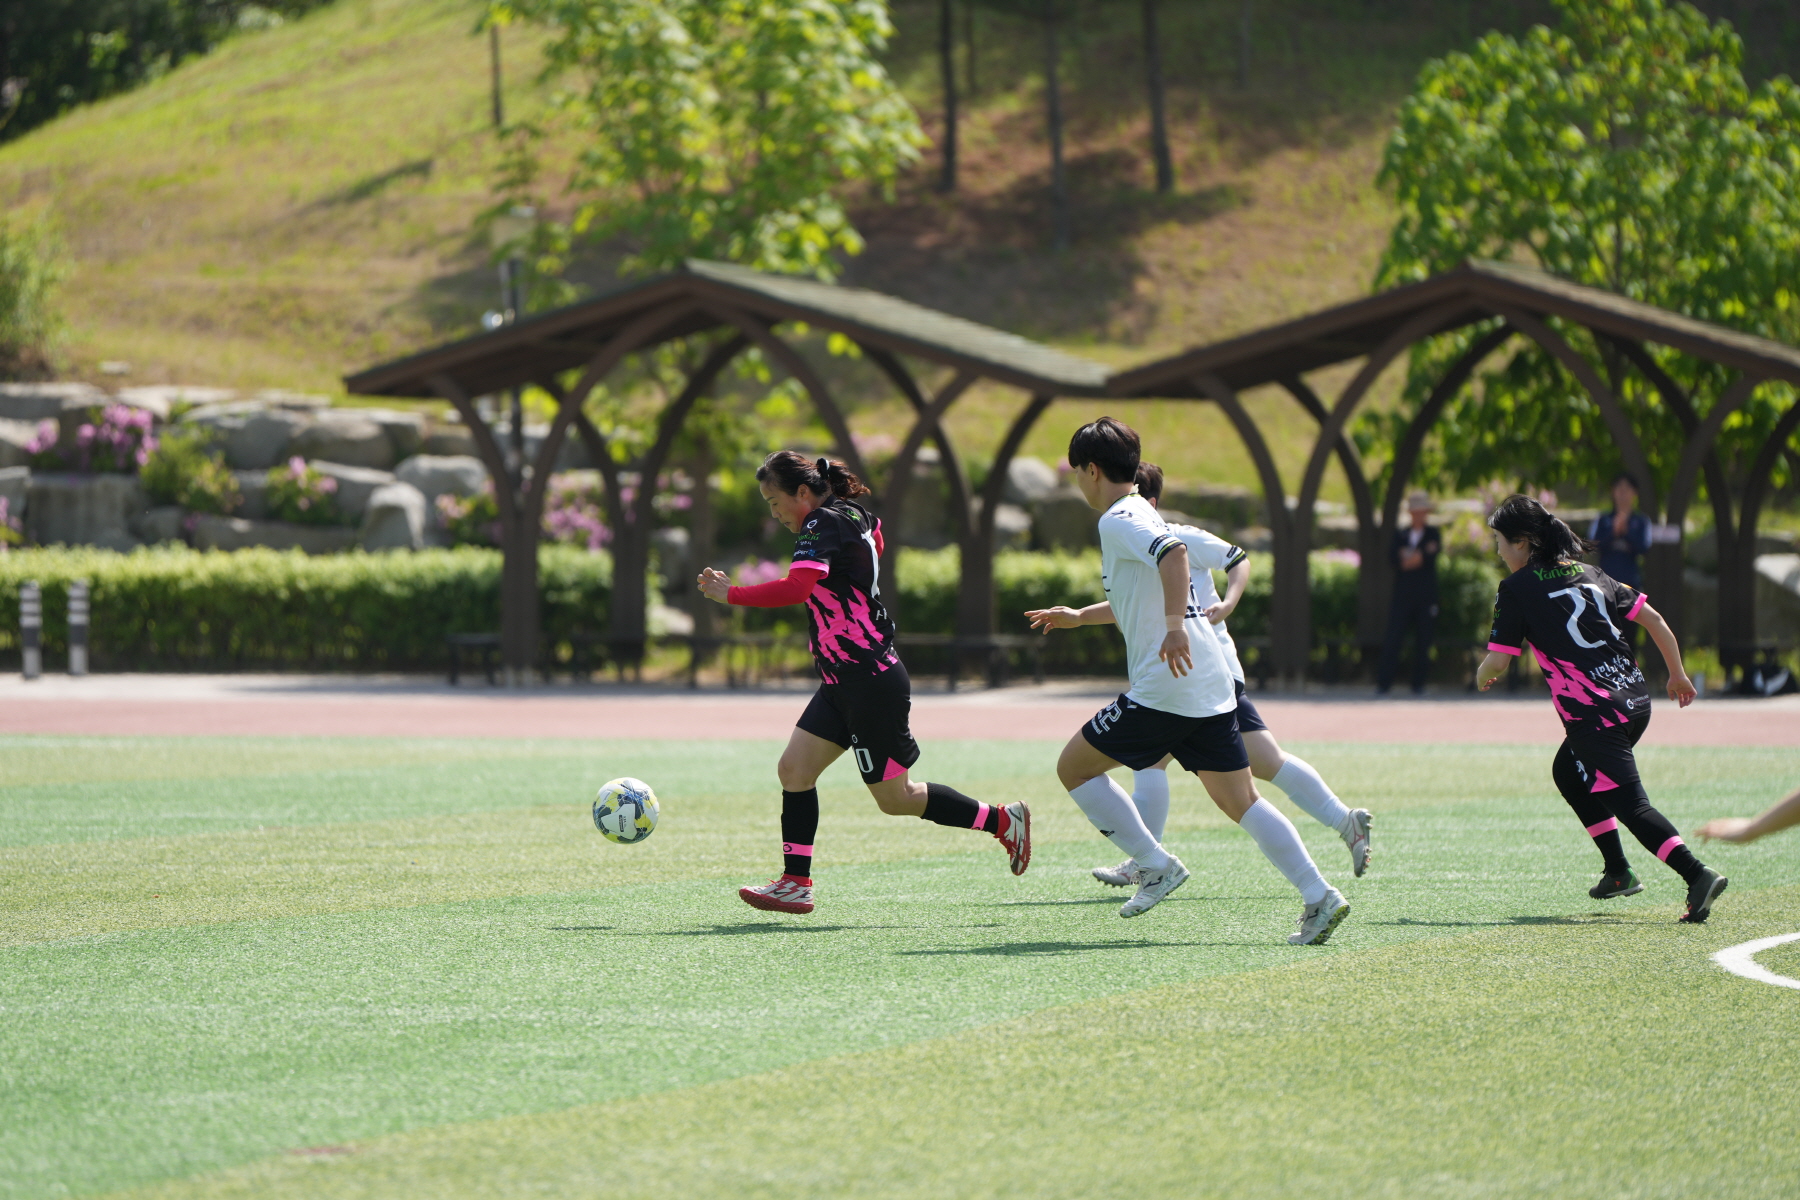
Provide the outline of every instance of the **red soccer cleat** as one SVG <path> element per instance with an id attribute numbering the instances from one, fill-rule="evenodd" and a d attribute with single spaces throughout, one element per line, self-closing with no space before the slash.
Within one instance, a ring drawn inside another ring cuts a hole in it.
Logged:
<path id="1" fill-rule="evenodd" d="M 1029 866 L 1031 854 L 1030 810 L 1024 802 L 1018 802 L 1001 808 L 1000 830 L 995 836 L 1009 852 L 1011 872 L 1016 876 L 1023 875 Z"/>
<path id="2" fill-rule="evenodd" d="M 740 896 L 747 904 L 762 910 L 801 914 L 811 913 L 814 908 L 811 880 L 785 874 L 760 888 L 740 887 Z"/>

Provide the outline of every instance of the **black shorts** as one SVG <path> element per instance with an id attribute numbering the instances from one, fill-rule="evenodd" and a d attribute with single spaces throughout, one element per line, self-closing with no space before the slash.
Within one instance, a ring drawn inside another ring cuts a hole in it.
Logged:
<path id="1" fill-rule="evenodd" d="M 874 784 L 899 775 L 916 763 L 921 753 L 910 732 L 910 679 L 903 665 L 896 661 L 888 670 L 875 676 L 839 677 L 839 683 L 822 683 L 796 724 L 799 729 L 851 751 L 864 783 Z"/>
<path id="2" fill-rule="evenodd" d="M 1267 730 L 1267 726 L 1252 701 L 1248 698 L 1244 683 L 1240 681 L 1234 681 L 1237 701 L 1236 713 L 1238 730 L 1240 734 Z"/>
<path id="3" fill-rule="evenodd" d="M 1187 717 L 1145 707 L 1123 696 L 1098 712 L 1082 729 L 1083 736 L 1095 749 L 1135 771 L 1153 767 L 1171 752 L 1185 771 L 1231 772 L 1247 768 L 1249 761 L 1239 731 L 1236 712 L 1206 717 Z"/>

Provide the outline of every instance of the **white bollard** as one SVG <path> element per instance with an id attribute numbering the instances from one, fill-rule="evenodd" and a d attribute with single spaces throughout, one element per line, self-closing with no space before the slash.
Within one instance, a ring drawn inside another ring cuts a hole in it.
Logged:
<path id="1" fill-rule="evenodd" d="M 88 657 L 90 612 L 89 589 L 86 580 L 75 580 L 68 587 L 68 666 L 70 677 L 85 676 L 88 672 Z"/>
<path id="2" fill-rule="evenodd" d="M 38 582 L 32 580 L 24 583 L 20 590 L 20 606 L 22 665 L 22 675 L 25 680 L 35 680 L 41 675 L 42 665 L 42 615 L 41 592 Z"/>

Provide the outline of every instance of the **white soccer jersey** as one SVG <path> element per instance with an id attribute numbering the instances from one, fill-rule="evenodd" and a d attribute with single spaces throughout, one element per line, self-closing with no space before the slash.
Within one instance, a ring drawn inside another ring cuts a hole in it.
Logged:
<path id="1" fill-rule="evenodd" d="M 1169 530 L 1182 540 L 1188 551 L 1197 606 L 1202 611 L 1221 601 L 1213 574 L 1214 570 L 1227 571 L 1248 556 L 1244 550 L 1201 528 L 1182 524 L 1169 524 Z M 1212 623 L 1202 618 L 1202 623 L 1208 625 L 1218 641 L 1232 677 L 1239 683 L 1245 683 L 1245 675 L 1226 622 Z"/>
<path id="2" fill-rule="evenodd" d="M 1206 717 L 1234 711 L 1237 705 L 1233 679 L 1215 636 L 1201 616 L 1190 584 L 1185 621 L 1194 667 L 1186 676 L 1178 679 L 1158 656 L 1166 634 L 1162 586 L 1157 563 L 1180 542 L 1146 499 L 1133 492 L 1113 504 L 1099 519 L 1103 584 L 1117 624 L 1126 642 L 1131 685 L 1127 697 L 1148 708 L 1189 717 Z"/>

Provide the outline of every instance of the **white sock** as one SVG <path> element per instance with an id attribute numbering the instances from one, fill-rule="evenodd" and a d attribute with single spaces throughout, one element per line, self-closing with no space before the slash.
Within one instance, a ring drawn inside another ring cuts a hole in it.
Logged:
<path id="1" fill-rule="evenodd" d="M 1134 786 L 1131 798 L 1150 834 L 1159 842 L 1164 835 L 1170 804 L 1169 780 L 1166 769 L 1152 768 L 1134 772 Z"/>
<path id="2" fill-rule="evenodd" d="M 1305 903 L 1309 905 L 1322 902 L 1330 888 L 1320 873 L 1300 839 L 1294 826 L 1276 807 L 1259 797 L 1238 823 L 1256 842 L 1269 861 L 1300 891 Z"/>
<path id="3" fill-rule="evenodd" d="M 1269 782 L 1284 792 L 1295 805 L 1322 824 L 1340 832 L 1349 815 L 1349 809 L 1338 799 L 1315 769 L 1305 761 L 1289 755 L 1281 768 Z"/>
<path id="4" fill-rule="evenodd" d="M 1145 825 L 1130 797 L 1110 776 L 1103 774 L 1070 791 L 1071 798 L 1101 833 L 1143 867 L 1159 871 L 1168 865 L 1168 856 Z"/>

